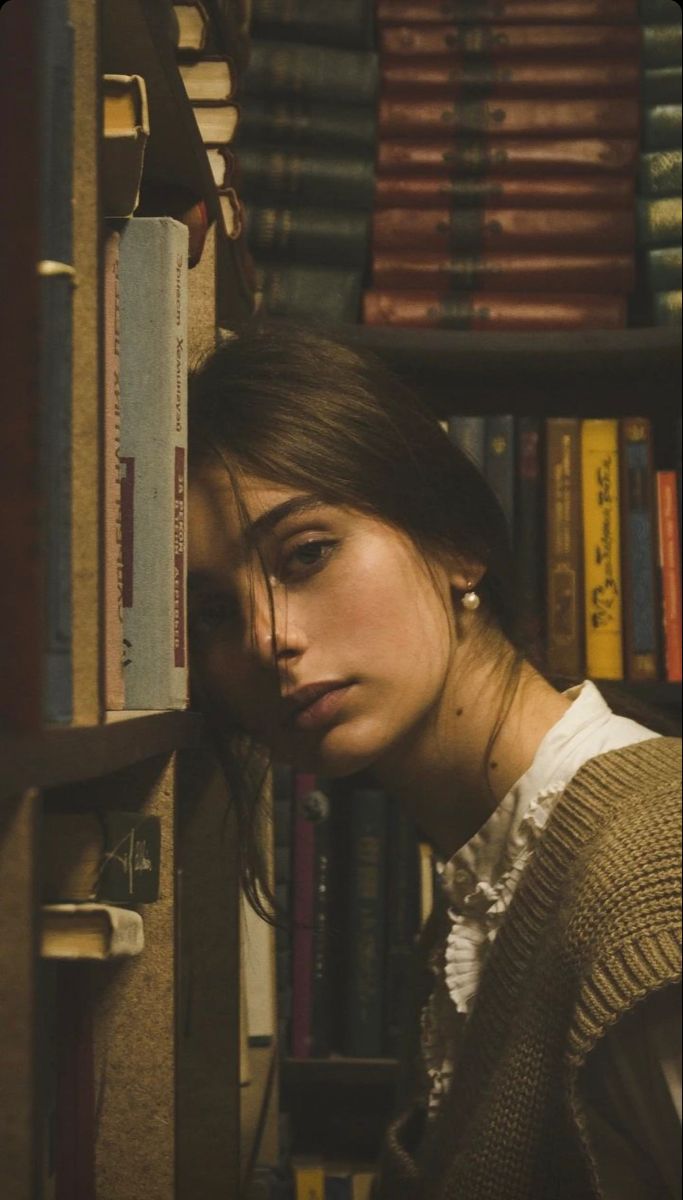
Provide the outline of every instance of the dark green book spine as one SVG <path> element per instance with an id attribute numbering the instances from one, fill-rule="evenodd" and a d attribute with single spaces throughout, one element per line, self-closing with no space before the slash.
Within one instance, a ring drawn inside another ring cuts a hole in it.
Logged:
<path id="1" fill-rule="evenodd" d="M 253 41 L 249 66 L 244 78 L 243 95 L 248 96 L 289 96 L 329 101 L 332 97 L 341 104 L 373 105 L 377 94 L 378 74 L 377 55 L 372 51 L 347 50 L 318 45 L 312 52 L 310 46 L 289 42 Z"/>
<path id="2" fill-rule="evenodd" d="M 675 149 L 681 146 L 682 112 L 680 104 L 663 104 L 661 105 L 645 105 L 642 110 L 642 120 L 641 145 L 643 150 Z"/>
<path id="3" fill-rule="evenodd" d="M 370 49 L 373 44 L 373 5 L 365 0 L 306 0 L 252 0 L 251 34 L 254 39 L 278 39 L 286 41 L 351 48 Z"/>
<path id="4" fill-rule="evenodd" d="M 242 148 L 238 154 L 243 177 L 240 190 L 243 198 L 263 203 L 278 200 L 286 204 L 358 209 L 368 211 L 372 210 L 374 190 L 374 163 L 366 154 L 325 154 L 320 151 L 269 146 L 255 146 Z"/>
<path id="5" fill-rule="evenodd" d="M 645 247 L 675 245 L 681 241 L 681 228 L 683 220 L 683 212 L 681 195 L 672 197 L 660 198 L 639 197 L 636 202 L 637 238 L 638 244 Z"/>
<path id="6" fill-rule="evenodd" d="M 681 66 L 681 27 L 679 10 L 678 22 L 656 23 L 649 23 L 642 26 L 642 61 L 645 68 L 652 68 L 674 66 Z"/>
<path id="7" fill-rule="evenodd" d="M 398 805 L 389 803 L 388 808 L 388 841 L 386 895 L 386 935 L 384 991 L 384 1030 L 383 1053 L 391 1057 L 400 1057 L 403 1039 L 405 1034 L 412 990 L 412 970 L 415 943 L 420 927 L 420 905 L 419 852 L 417 832 L 414 825 L 402 812 Z"/>
<path id="8" fill-rule="evenodd" d="M 261 293 L 264 310 L 271 315 L 298 318 L 308 318 L 332 322 L 357 322 L 359 315 L 362 281 L 362 270 L 295 264 L 274 261 L 259 263 L 257 267 L 257 291 Z"/>
<path id="9" fill-rule="evenodd" d="M 309 208 L 285 209 L 250 206 L 248 210 L 248 233 L 250 247 L 255 256 L 287 258 L 293 261 L 301 260 L 322 264 L 361 268 L 365 265 L 368 242 L 369 218 L 363 213 L 346 210 Z"/>
<path id="10" fill-rule="evenodd" d="M 506 414 L 486 417 L 485 476 L 500 504 L 506 518 L 511 537 L 514 529 L 515 505 L 514 416 Z"/>
<path id="11" fill-rule="evenodd" d="M 385 884 L 387 829 L 387 796 L 379 790 L 358 788 L 350 795 L 349 814 L 351 824 L 348 908 L 349 929 L 344 1053 L 353 1057 L 376 1057 L 382 1054 L 383 1032 L 383 976 L 385 917 Z"/>
<path id="12" fill-rule="evenodd" d="M 663 104 L 680 104 L 681 100 L 682 76 L 682 70 L 680 64 L 676 66 L 653 68 L 648 68 L 643 72 L 641 82 L 641 97 L 644 104 L 654 105 Z"/>
<path id="13" fill-rule="evenodd" d="M 680 288 L 683 264 L 681 245 L 648 249 L 644 254 L 644 278 L 649 291 L 669 292 Z"/>
<path id="14" fill-rule="evenodd" d="M 680 326 L 682 322 L 682 290 L 669 290 L 654 293 L 652 300 L 652 319 L 654 325 Z"/>
<path id="15" fill-rule="evenodd" d="M 641 195 L 651 197 L 680 196 L 682 192 L 682 149 L 669 149 L 640 154 L 638 177 L 638 189 Z"/>
<path id="16" fill-rule="evenodd" d="M 514 537 L 518 607 L 524 644 L 530 653 L 540 655 L 543 643 L 543 527 L 542 522 L 543 504 L 541 458 L 541 418 L 523 414 L 517 421 L 515 530 Z"/>
<path id="17" fill-rule="evenodd" d="M 298 149 L 319 146 L 337 151 L 342 149 L 373 151 L 376 138 L 376 118 L 374 108 L 303 99 L 299 97 L 261 99 L 255 96 L 241 108 L 235 143 L 240 150 L 263 142 L 278 147 L 294 146 Z"/>

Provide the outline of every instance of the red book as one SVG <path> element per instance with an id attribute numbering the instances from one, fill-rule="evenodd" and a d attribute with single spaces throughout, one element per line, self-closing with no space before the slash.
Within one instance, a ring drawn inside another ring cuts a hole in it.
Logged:
<path id="1" fill-rule="evenodd" d="M 539 293 L 531 295 L 480 292 L 445 296 L 436 291 L 426 290 L 407 291 L 384 289 L 369 289 L 363 295 L 363 320 L 366 325 L 458 329 L 462 330 L 541 331 L 556 329 L 610 329 L 626 327 L 626 302 L 624 297 L 585 294 L 547 295 Z"/>
<path id="2" fill-rule="evenodd" d="M 384 94 L 397 94 L 403 98 L 436 94 L 454 99 L 478 96 L 555 98 L 576 96 L 637 95 L 640 87 L 640 69 L 636 56 L 622 61 L 611 59 L 576 61 L 546 59 L 532 60 L 513 60 L 491 63 L 487 60 L 453 59 L 446 54 L 432 57 L 386 57 L 380 64 L 380 79 Z"/>
<path id="3" fill-rule="evenodd" d="M 453 101 L 449 96 L 417 100 L 394 97 L 380 97 L 378 108 L 378 129 L 380 135 L 443 135 L 444 129 L 458 135 L 505 134 L 556 137 L 580 135 L 637 136 L 640 122 L 639 102 L 636 98 L 545 100 L 541 103 L 533 100 L 487 100 Z"/>
<path id="4" fill-rule="evenodd" d="M 409 25 L 380 28 L 378 40 L 381 55 L 451 55 L 455 62 L 458 58 L 481 57 L 496 60 L 514 57 L 550 56 L 603 58 L 608 57 L 620 59 L 638 55 L 642 38 L 640 25 L 514 25 L 496 24 L 475 26 L 448 24 L 429 25 Z"/>
<path id="5" fill-rule="evenodd" d="M 305 797 L 316 787 L 315 775 L 296 772 L 294 778 L 293 862 L 292 868 L 293 908 L 292 993 L 291 1051 L 294 1057 L 309 1057 L 311 1053 L 313 1012 L 312 1005 L 314 942 L 315 868 L 315 828 L 313 822 L 305 817 Z"/>
<path id="6" fill-rule="evenodd" d="M 598 252 L 581 254 L 492 252 L 453 254 L 377 250 L 372 254 L 373 287 L 385 289 L 427 289 L 444 293 L 451 291 L 470 290 L 525 292 L 567 291 L 571 293 L 628 293 L 634 288 L 634 255 L 625 253 L 602 254 Z"/>
<path id="7" fill-rule="evenodd" d="M 635 176 L 611 177 L 597 175 L 548 177 L 493 175 L 476 176 L 442 175 L 382 175 L 375 179 L 375 209 L 390 208 L 469 207 L 488 204 L 503 208 L 573 209 L 578 208 L 630 208 L 634 205 Z"/>
<path id="8" fill-rule="evenodd" d="M 664 660 L 667 681 L 682 682 L 681 584 L 680 534 L 678 512 L 676 471 L 656 471 L 658 524 L 659 559 L 663 608 Z"/>
<path id="9" fill-rule="evenodd" d="M 378 24 L 390 25 L 401 24 L 431 24 L 449 21 L 460 24 L 476 24 L 492 22 L 512 24 L 577 23 L 606 23 L 637 22 L 639 18 L 637 0 L 552 0 L 552 4 L 545 0 L 439 0 L 376 0 L 376 17 Z"/>
<path id="10" fill-rule="evenodd" d="M 481 176 L 493 171 L 513 175 L 565 176 L 583 172 L 604 174 L 610 181 L 620 174 L 635 174 L 638 161 L 638 143 L 636 138 L 607 138 L 599 136 L 586 138 L 500 137 L 455 138 L 441 136 L 433 136 L 430 140 L 384 137 L 379 140 L 377 148 L 377 176 L 391 172 L 404 176 L 421 174 L 436 175 Z"/>
<path id="11" fill-rule="evenodd" d="M 445 252 L 520 249 L 542 251 L 629 250 L 635 245 L 635 216 L 633 210 L 567 209 L 509 209 L 488 206 L 468 209 L 450 208 L 427 209 L 403 208 L 382 209 L 373 215 L 373 246 L 377 249 L 440 251 Z"/>

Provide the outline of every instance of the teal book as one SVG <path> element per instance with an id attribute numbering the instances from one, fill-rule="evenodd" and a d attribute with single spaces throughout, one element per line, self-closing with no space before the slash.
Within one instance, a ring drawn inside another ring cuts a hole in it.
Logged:
<path id="1" fill-rule="evenodd" d="M 448 417 L 448 434 L 452 441 L 464 452 L 483 474 L 485 470 L 485 449 L 486 443 L 485 418 L 481 416 L 460 414 L 456 414 Z"/>
<path id="2" fill-rule="evenodd" d="M 278 147 L 294 146 L 299 149 L 306 147 L 321 147 L 329 151 L 360 150 L 373 157 L 377 131 L 375 107 L 336 103 L 329 97 L 322 99 L 308 99 L 295 94 L 285 97 L 262 97 L 255 95 L 242 108 L 234 142 L 238 150 L 260 144 L 269 144 Z"/>
<path id="3" fill-rule="evenodd" d="M 268 39 L 346 48 L 369 49 L 373 46 L 373 6 L 366 0 L 309 0 L 287 0 L 286 5 L 280 0 L 252 0 L 251 15 L 251 35 L 255 40 Z"/>
<path id="4" fill-rule="evenodd" d="M 485 477 L 496 496 L 506 519 L 510 536 L 514 532 L 515 516 L 515 440 L 514 417 L 510 414 L 486 416 L 485 439 Z"/>
<path id="5" fill-rule="evenodd" d="M 43 514 L 42 543 L 45 581 L 43 715 L 46 722 L 68 723 L 72 716 L 71 598 L 71 426 L 73 254 L 72 236 L 73 92 L 73 29 L 69 21 L 69 6 L 66 0 L 44 0 L 40 25 L 41 80 L 40 103 L 41 135 L 40 186 L 40 286 L 42 350 L 39 363 L 41 402 L 40 436 Z"/>
<path id="6" fill-rule="evenodd" d="M 650 248 L 644 252 L 644 278 L 649 292 L 663 292 L 679 290 L 681 286 L 683 264 L 682 249 L 680 245 L 666 247 Z"/>
<path id="7" fill-rule="evenodd" d="M 313 53 L 308 45 L 291 41 L 253 41 L 251 48 L 249 66 L 243 81 L 243 96 L 293 96 L 313 100 L 332 101 L 341 104 L 374 106 L 376 100 L 378 85 L 378 61 L 376 52 L 365 50 L 354 50 L 318 45 Z"/>
<path id="8" fill-rule="evenodd" d="M 641 114 L 641 146 L 643 150 L 674 149 L 679 148 L 681 144 L 682 118 L 681 103 L 676 104 L 647 104 L 642 107 Z"/>
<path id="9" fill-rule="evenodd" d="M 654 68 L 647 68 L 643 71 L 641 79 L 641 98 L 643 103 L 647 105 L 670 104 L 681 104 L 682 69 L 679 61 L 679 65 L 666 66 Z"/>
<path id="10" fill-rule="evenodd" d="M 641 195 L 647 197 L 670 197 L 680 196 L 683 190 L 682 152 L 680 148 L 646 152 L 640 155 L 637 180 L 638 190 Z"/>
<path id="11" fill-rule="evenodd" d="M 386 910 L 385 905 L 385 887 L 387 852 L 387 795 L 380 790 L 360 787 L 353 790 L 348 800 L 350 827 L 348 889 L 348 924 L 345 1034 L 343 1052 L 350 1057 L 379 1057 L 383 1051 L 383 1017 L 384 957 Z"/>
<path id="12" fill-rule="evenodd" d="M 239 152 L 241 175 L 240 193 L 243 198 L 263 204 L 278 200 L 286 207 L 299 204 L 303 205 L 372 210 L 374 197 L 374 162 L 363 150 L 354 153 L 308 148 L 265 146 L 242 147 Z"/>
<path id="13" fill-rule="evenodd" d="M 316 264 L 364 269 L 368 250 L 369 230 L 369 214 L 348 209 L 309 207 L 248 206 L 248 236 L 250 249 L 256 258 L 278 258 Z"/>
<path id="14" fill-rule="evenodd" d="M 314 319 L 320 321 L 356 323 L 359 318 L 363 274 L 360 269 L 272 260 L 260 262 L 256 267 L 257 291 L 261 296 L 264 311 L 273 316 Z"/>
<path id="15" fill-rule="evenodd" d="M 187 671 L 185 523 L 187 435 L 187 279 L 188 227 L 170 218 L 135 218 L 127 222 L 121 236 L 119 273 L 120 303 L 121 473 L 125 708 L 144 711 L 187 707 Z"/>

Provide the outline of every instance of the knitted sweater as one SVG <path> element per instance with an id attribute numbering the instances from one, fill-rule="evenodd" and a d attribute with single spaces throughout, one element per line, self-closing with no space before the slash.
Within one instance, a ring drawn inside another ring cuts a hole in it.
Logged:
<path id="1" fill-rule="evenodd" d="M 390 1126 L 382 1157 L 378 1195 L 383 1200 L 593 1200 L 601 1194 L 587 1139 L 580 1101 L 582 1065 L 607 1029 L 646 995 L 680 978 L 681 913 L 680 900 L 681 743 L 675 739 L 654 739 L 591 759 L 574 777 L 555 809 L 534 856 L 519 885 L 485 967 L 451 1087 L 433 1124 L 426 1127 L 423 1105 L 415 1104 Z M 446 912 L 435 911 L 422 939 L 425 961 L 434 942 L 445 935 Z"/>

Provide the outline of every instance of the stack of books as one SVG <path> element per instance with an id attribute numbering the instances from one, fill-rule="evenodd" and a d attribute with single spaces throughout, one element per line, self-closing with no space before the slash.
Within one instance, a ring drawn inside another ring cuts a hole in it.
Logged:
<path id="1" fill-rule="evenodd" d="M 660 218 L 635 207 L 635 184 L 641 157 L 657 148 L 675 125 L 674 106 L 649 104 L 657 89 L 673 89 L 680 72 L 680 13 L 662 0 L 589 0 L 548 4 L 541 0 L 473 4 L 468 0 L 377 0 L 380 71 L 376 196 L 372 243 L 372 286 L 364 295 L 363 312 L 367 324 L 503 330 L 614 329 L 628 323 L 628 298 L 635 286 L 636 227 L 654 244 L 646 228 Z"/>
<path id="2" fill-rule="evenodd" d="M 373 198 L 376 125 L 377 58 L 372 48 L 372 0 L 348 0 L 338 4 L 317 6 L 298 0 L 285 6 L 269 0 L 255 0 L 252 11 L 252 40 L 250 62 L 244 81 L 244 105 L 238 133 L 238 147 L 243 176 L 242 189 L 247 208 L 248 240 L 257 264 L 257 276 L 264 309 L 271 314 L 336 321 L 357 321 L 365 273 Z"/>

